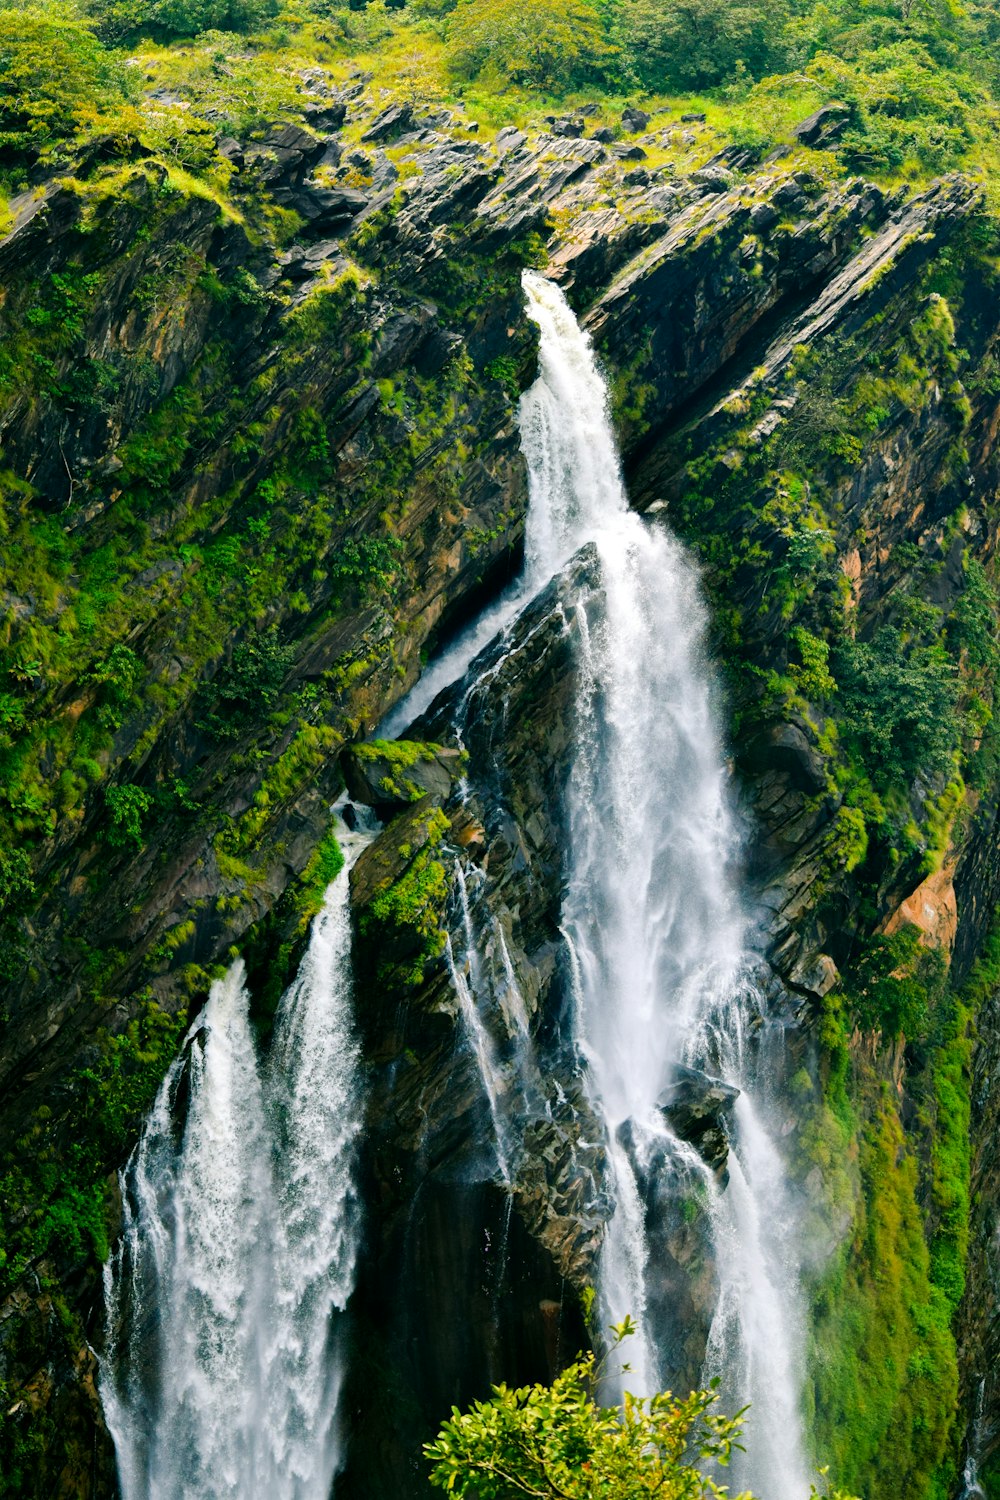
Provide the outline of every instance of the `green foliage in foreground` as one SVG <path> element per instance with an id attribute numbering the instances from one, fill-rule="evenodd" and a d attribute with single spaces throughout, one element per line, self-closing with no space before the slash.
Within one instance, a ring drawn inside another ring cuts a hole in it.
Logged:
<path id="1" fill-rule="evenodd" d="M 465 1414 L 456 1409 L 425 1452 L 432 1465 L 431 1484 L 452 1494 L 483 1500 L 510 1500 L 527 1496 L 537 1500 L 640 1500 L 640 1496 L 656 1496 L 663 1500 L 721 1500 L 729 1495 L 728 1488 L 703 1472 L 698 1461 L 725 1468 L 739 1442 L 742 1412 L 731 1418 L 714 1411 L 715 1390 L 699 1390 L 682 1399 L 667 1391 L 643 1400 L 626 1393 L 622 1407 L 599 1405 L 594 1394 L 601 1377 L 601 1366 L 590 1352 L 567 1367 L 549 1387 L 539 1384 L 516 1389 L 498 1385 L 491 1400 L 475 1403 Z M 635 1327 L 628 1318 L 614 1329 L 613 1351 Z M 832 1491 L 828 1500 L 849 1500 Z M 731 1500 L 753 1500 L 747 1492 Z"/>

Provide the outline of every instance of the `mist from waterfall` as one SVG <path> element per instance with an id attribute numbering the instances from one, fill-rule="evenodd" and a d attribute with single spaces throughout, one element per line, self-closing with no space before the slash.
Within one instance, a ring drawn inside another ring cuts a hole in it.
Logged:
<path id="1" fill-rule="evenodd" d="M 122 1180 L 124 1230 L 105 1271 L 107 1337 L 100 1384 L 106 1418 L 115 1443 L 123 1500 L 325 1500 L 342 1459 L 337 1414 L 343 1371 L 343 1316 L 354 1282 L 360 1227 L 354 1165 L 362 1117 L 359 1057 L 352 1016 L 348 868 L 371 835 L 339 826 L 346 865 L 328 890 L 296 979 L 279 1003 L 269 1054 L 259 1063 L 249 1016 L 249 999 L 242 960 L 217 981 L 163 1084 Z"/>

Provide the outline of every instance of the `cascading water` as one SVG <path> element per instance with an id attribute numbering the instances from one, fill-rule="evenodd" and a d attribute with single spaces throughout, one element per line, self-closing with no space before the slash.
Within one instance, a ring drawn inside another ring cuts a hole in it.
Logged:
<path id="1" fill-rule="evenodd" d="M 341 1319 L 353 1286 L 360 1231 L 354 1167 L 361 1112 L 359 1061 L 352 1023 L 348 873 L 371 833 L 341 831 L 346 863 L 326 895 L 297 978 L 279 1004 L 269 1056 L 262 1067 L 256 1059 L 242 961 L 217 983 L 163 1085 L 123 1179 L 124 1232 L 104 1275 L 109 1336 L 101 1376 L 102 1401 L 117 1451 L 122 1500 L 326 1500 L 340 1463 L 337 1411 L 342 1372 Z"/>
<path id="2" fill-rule="evenodd" d="M 962 1476 L 962 1486 L 957 1500 L 986 1500 L 986 1492 L 983 1488 L 979 1478 L 979 1464 L 983 1443 L 983 1425 L 986 1381 L 980 1378 L 977 1387 L 974 1417 L 967 1435 L 967 1454 Z"/>
<path id="3" fill-rule="evenodd" d="M 750 1404 L 746 1456 L 737 1477 L 768 1500 L 797 1500 L 809 1490 L 800 1434 L 796 1280 L 785 1233 L 791 1221 L 781 1160 L 763 1122 L 755 1061 L 744 1040 L 760 1004 L 746 974 L 744 923 L 730 874 L 737 848 L 703 642 L 705 619 L 695 574 L 673 538 L 630 511 L 620 477 L 603 391 L 583 335 L 567 332 L 559 293 L 530 281 L 531 314 L 542 329 L 542 383 L 558 415 L 538 424 L 539 397 L 526 401 L 522 444 L 539 490 L 556 474 L 560 494 L 579 477 L 577 509 L 583 538 L 597 546 L 601 588 L 580 601 L 582 649 L 575 760 L 568 784 L 570 836 L 562 923 L 573 951 L 579 1038 L 588 1062 L 593 1096 L 607 1127 L 616 1210 L 608 1226 L 601 1268 L 601 1293 L 607 1314 L 616 1321 L 630 1312 L 639 1327 L 630 1385 L 649 1392 L 667 1380 L 658 1352 L 663 1333 L 648 1308 L 647 1269 L 658 1248 L 647 1237 L 640 1164 L 654 1155 L 690 1172 L 692 1150 L 673 1136 L 657 1104 L 681 1064 L 706 1069 L 739 1087 L 729 1185 L 723 1191 L 707 1168 L 703 1174 L 712 1218 L 721 1296 L 709 1341 L 709 1375 L 719 1375 L 727 1400 Z M 583 430 L 587 442 L 573 453 L 576 433 Z"/>
<path id="4" fill-rule="evenodd" d="M 666 1356 L 671 1308 L 650 1289 L 659 1253 L 647 1203 L 650 1174 L 707 1204 L 719 1292 L 703 1376 L 717 1377 L 729 1410 L 749 1403 L 746 1458 L 735 1463 L 731 1478 L 768 1500 L 803 1500 L 810 1487 L 800 1420 L 800 1336 L 794 1214 L 781 1158 L 767 1130 L 767 1042 L 772 1030 L 752 981 L 745 926 L 731 874 L 738 843 L 727 797 L 727 778 L 716 726 L 697 576 L 675 539 L 628 509 L 604 389 L 587 339 L 557 287 L 530 271 L 524 278 L 529 314 L 540 330 L 540 376 L 520 402 L 520 428 L 530 487 L 525 576 L 473 631 L 453 645 L 389 724 L 397 729 L 462 672 L 492 631 L 506 630 L 519 609 L 587 542 L 597 550 L 601 586 L 582 588 L 574 603 L 580 652 L 575 755 L 567 792 L 570 834 L 562 917 L 575 1002 L 577 1038 L 595 1111 L 605 1124 L 615 1210 L 607 1228 L 600 1266 L 600 1296 L 607 1322 L 631 1314 L 639 1330 L 629 1349 L 631 1389 L 647 1393 L 672 1379 Z M 681 1066 L 703 1070 L 737 1087 L 727 1187 L 672 1129 L 659 1104 Z M 505 1106 L 503 1080 L 489 1057 L 479 1057 L 494 1120 Z M 497 1147 L 506 1175 L 513 1151 L 502 1124 Z M 479 998 L 466 983 L 465 1007 Z"/>

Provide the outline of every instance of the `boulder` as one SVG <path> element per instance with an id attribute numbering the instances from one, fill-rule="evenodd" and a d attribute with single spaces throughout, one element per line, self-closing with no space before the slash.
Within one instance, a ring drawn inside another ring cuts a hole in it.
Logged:
<path id="1" fill-rule="evenodd" d="M 375 741 L 349 747 L 342 755 L 341 764 L 348 792 L 354 801 L 373 807 L 384 815 L 397 811 L 427 796 L 439 806 L 450 794 L 454 780 L 461 774 L 465 759 L 461 751 L 439 745 L 405 741 Z"/>
<path id="2" fill-rule="evenodd" d="M 506 156 L 516 151 L 526 144 L 527 138 L 526 133 L 513 127 L 506 127 L 498 132 L 495 143 L 495 147 L 499 156 Z"/>
<path id="3" fill-rule="evenodd" d="M 692 173 L 692 180 L 700 184 L 711 192 L 725 192 L 732 186 L 735 180 L 735 174 L 727 168 L 718 164 L 711 164 Z"/>
<path id="4" fill-rule="evenodd" d="M 634 134 L 645 131 L 651 118 L 649 114 L 630 105 L 623 111 L 621 119 L 623 128 L 629 133 Z"/>
<path id="5" fill-rule="evenodd" d="M 846 127 L 851 115 L 850 106 L 838 103 L 827 103 L 793 128 L 792 133 L 802 144 L 818 148 L 824 148 L 836 142 Z"/>
<path id="6" fill-rule="evenodd" d="M 310 127 L 320 133 L 339 129 L 344 123 L 347 113 L 347 106 L 345 101 L 340 98 L 307 106 L 304 111 L 304 118 Z"/>
<path id="7" fill-rule="evenodd" d="M 414 120 L 412 105 L 405 103 L 390 106 L 379 114 L 360 138 L 363 143 L 378 144 L 393 141 L 412 127 Z"/>
<path id="8" fill-rule="evenodd" d="M 754 231 L 759 233 L 765 231 L 778 221 L 780 216 L 777 210 L 770 203 L 757 203 L 750 209 L 750 222 Z"/>
<path id="9" fill-rule="evenodd" d="M 245 161 L 245 153 L 244 148 L 239 141 L 232 137 L 225 136 L 218 140 L 217 147 L 219 154 L 231 163 L 236 170 L 241 170 Z"/>
<path id="10" fill-rule="evenodd" d="M 583 136 L 586 122 L 579 118 L 563 118 L 555 122 L 552 128 L 554 134 L 570 138 L 579 138 Z"/>
<path id="11" fill-rule="evenodd" d="M 329 188 L 308 180 L 287 197 L 290 204 L 306 221 L 312 231 L 327 231 L 345 227 L 367 207 L 370 201 L 367 195 L 357 190 L 345 188 Z"/>

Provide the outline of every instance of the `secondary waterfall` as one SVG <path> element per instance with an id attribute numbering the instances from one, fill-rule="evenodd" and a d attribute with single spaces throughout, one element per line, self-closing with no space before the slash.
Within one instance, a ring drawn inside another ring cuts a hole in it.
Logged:
<path id="1" fill-rule="evenodd" d="M 360 1228 L 354 1180 L 361 1107 L 359 1059 L 352 1021 L 348 877 L 350 865 L 371 835 L 339 828 L 346 865 L 328 890 L 296 980 L 280 1001 L 269 1053 L 263 1065 L 257 1061 L 241 960 L 216 984 L 162 1086 L 123 1179 L 124 1231 L 105 1272 L 108 1337 L 100 1384 L 105 1413 L 115 1443 L 124 1500 L 326 1500 L 341 1461 L 337 1412 L 342 1373 L 342 1316 L 353 1286 Z"/>
<path id="2" fill-rule="evenodd" d="M 536 273 L 526 272 L 528 311 L 540 331 L 539 376 L 520 404 L 520 427 L 530 486 L 525 575 L 475 627 L 450 648 L 389 726 L 397 729 L 467 667 L 473 655 L 587 542 L 597 549 L 601 583 L 575 600 L 580 653 L 575 757 L 568 785 L 570 838 L 563 909 L 580 1049 L 595 1110 L 605 1124 L 614 1212 L 606 1233 L 598 1281 L 604 1323 L 632 1315 L 640 1330 L 625 1352 L 632 1365 L 626 1384 L 640 1394 L 674 1382 L 666 1357 L 672 1309 L 652 1291 L 658 1251 L 649 1210 L 649 1182 L 672 1183 L 674 1193 L 696 1193 L 707 1207 L 719 1293 L 703 1376 L 718 1379 L 724 1409 L 749 1405 L 745 1457 L 735 1461 L 729 1480 L 767 1500 L 805 1500 L 809 1487 L 800 1413 L 802 1348 L 794 1215 L 780 1154 L 767 1128 L 768 1044 L 780 1039 L 752 982 L 753 967 L 733 872 L 738 847 L 704 644 L 705 614 L 694 569 L 670 533 L 629 510 L 603 386 L 590 345 L 559 290 Z M 680 1066 L 697 1068 L 738 1088 L 726 1187 L 672 1130 L 658 1104 Z M 480 1044 L 476 1049 L 494 1120 L 517 1100 L 518 1089 L 500 1090 Z M 506 1177 L 510 1152 L 502 1120 L 498 1128 L 498 1155 Z"/>

